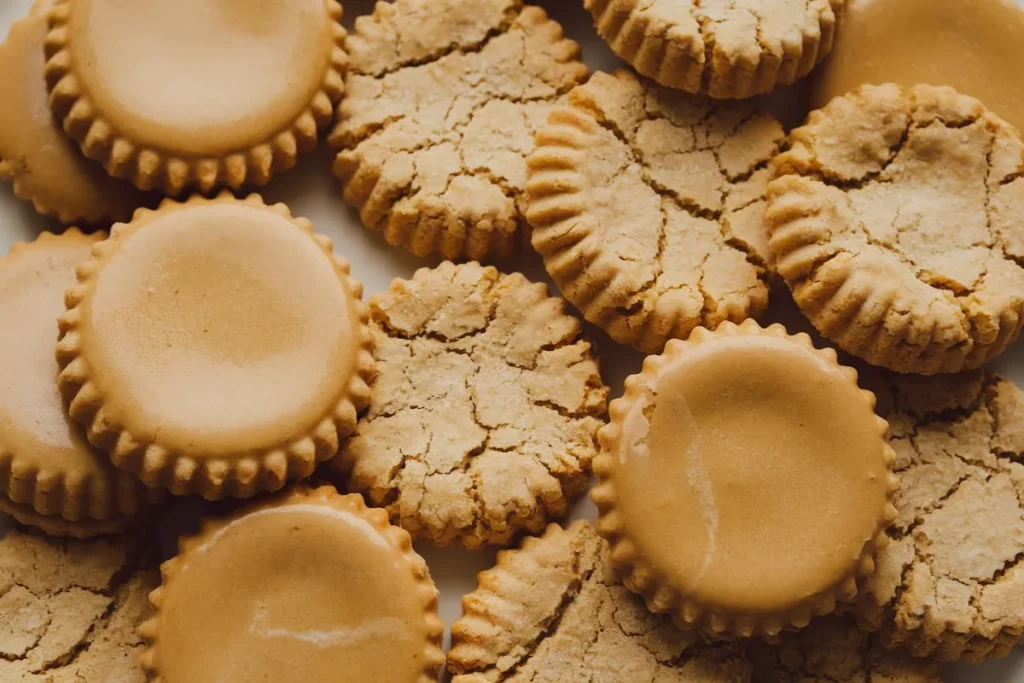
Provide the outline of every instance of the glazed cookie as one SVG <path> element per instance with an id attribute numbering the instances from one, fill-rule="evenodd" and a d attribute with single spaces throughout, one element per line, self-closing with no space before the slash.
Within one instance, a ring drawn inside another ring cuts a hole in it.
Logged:
<path id="1" fill-rule="evenodd" d="M 337 0 L 262 0 L 257 7 L 241 0 L 57 0 L 48 15 L 50 30 L 45 40 L 45 75 L 52 111 L 88 157 L 102 163 L 111 176 L 128 179 L 141 189 L 160 189 L 173 196 L 193 187 L 207 193 L 218 187 L 238 188 L 267 183 L 272 176 L 295 165 L 298 154 L 314 148 L 344 91 L 343 74 L 347 59 L 344 49 L 346 34 L 340 23 L 343 10 Z"/>
<path id="2" fill-rule="evenodd" d="M 360 17 L 349 41 L 351 63 L 346 85 L 347 90 L 331 140 L 338 152 L 333 171 L 344 182 L 344 199 L 358 209 L 365 226 L 382 232 L 390 244 L 404 247 L 421 256 L 436 252 L 449 259 L 501 259 L 527 242 L 524 213 L 525 154 L 533 149 L 535 132 L 555 102 L 586 77 L 587 69 L 579 60 L 579 48 L 542 9 L 514 0 L 398 0 L 378 3 L 372 16 Z"/>
<path id="3" fill-rule="evenodd" d="M 703 683 L 744 683 L 750 680 L 750 666 L 739 646 L 721 643 L 709 646 L 692 634 L 679 631 L 668 618 L 650 613 L 640 599 L 619 584 L 610 564 L 608 545 L 587 522 L 577 522 L 566 530 L 552 524 L 540 538 L 528 537 L 521 548 L 499 552 L 496 568 L 480 573 L 478 589 L 463 598 L 464 616 L 452 626 L 452 647 L 447 661 L 454 683 L 555 683 L 566 681 L 699 681 Z"/>
<path id="4" fill-rule="evenodd" d="M 438 544 L 476 548 L 486 544 L 506 544 L 521 531 L 539 532 L 550 519 L 566 514 L 569 502 L 587 488 L 591 461 L 597 451 L 596 431 L 604 422 L 608 389 L 603 385 L 590 344 L 582 338 L 580 321 L 564 312 L 564 301 L 548 296 L 546 286 L 472 263 L 457 266 L 447 262 L 435 269 L 418 271 L 412 281 L 396 281 L 387 293 L 370 300 L 378 365 L 370 408 L 332 466 L 346 476 L 348 488 L 364 494 L 373 505 L 387 507 L 393 522 Z"/>
<path id="5" fill-rule="evenodd" d="M 726 320 L 737 322 L 760 315 L 768 304 L 768 288 L 765 283 L 769 260 L 763 220 L 767 165 L 785 137 L 778 121 L 741 103 L 720 103 L 676 93 L 637 79 L 627 71 L 610 74 L 598 73 L 570 94 L 568 106 L 555 108 L 537 138 L 537 149 L 528 159 L 529 220 L 533 226 L 533 246 L 543 256 L 549 273 L 567 298 L 583 312 L 587 320 L 605 329 L 615 340 L 649 353 L 659 352 L 670 337 L 685 338 L 696 326 L 714 327 Z"/>
<path id="6" fill-rule="evenodd" d="M 878 554 L 878 571 L 868 585 L 867 595 L 859 606 L 864 626 L 879 630 L 885 644 L 905 646 L 916 655 L 940 659 L 977 661 L 1007 654 L 1024 632 L 1024 521 L 1024 397 L 1016 386 L 996 375 L 975 373 L 953 377 L 931 378 L 904 377 L 875 382 L 880 413 L 890 421 L 890 442 L 896 451 L 901 487 L 896 503 L 899 514 L 889 534 L 892 542 Z"/>
<path id="7" fill-rule="evenodd" d="M 159 584 L 159 575 L 148 548 L 135 536 L 106 540 L 57 542 L 11 529 L 0 541 L 0 614 L 4 615 L 0 632 L 0 680 L 12 683 L 78 683 L 82 682 L 143 683 L 147 678 L 136 660 L 144 645 L 134 630 L 151 614 L 147 594 Z"/>
<path id="8" fill-rule="evenodd" d="M 769 91 L 781 84 L 789 84 L 809 73 L 831 50 L 834 35 L 846 0 L 740 0 L 704 2 L 700 0 L 585 0 L 584 4 L 592 14 L 598 31 L 616 54 L 634 66 L 641 74 L 653 78 L 663 85 L 718 98 L 744 98 Z"/>
<path id="9" fill-rule="evenodd" d="M 807 124 L 791 133 L 791 149 L 775 159 L 766 220 L 777 268 L 793 292 L 795 300 L 817 329 L 845 350 L 873 364 L 904 373 L 927 374 L 950 373 L 979 367 L 1001 353 L 1018 335 L 1024 320 L 1024 150 L 1019 133 L 974 100 L 945 87 L 865 86 L 811 114 Z"/>
<path id="10" fill-rule="evenodd" d="M 78 282 L 66 295 L 67 312 L 59 319 L 58 384 L 73 418 L 86 429 L 90 442 L 110 455 L 116 466 L 140 477 L 147 485 L 214 499 L 280 489 L 288 481 L 308 477 L 318 463 L 336 456 L 340 439 L 354 430 L 358 412 L 367 406 L 373 362 L 361 285 L 350 278 L 348 264 L 333 253 L 331 240 L 313 233 L 310 221 L 292 217 L 285 205 L 266 206 L 256 194 L 242 201 L 225 193 L 214 200 L 195 196 L 184 203 L 167 200 L 156 211 L 140 210 L 130 224 L 117 224 L 110 239 L 95 245 L 92 259 L 78 267 Z"/>

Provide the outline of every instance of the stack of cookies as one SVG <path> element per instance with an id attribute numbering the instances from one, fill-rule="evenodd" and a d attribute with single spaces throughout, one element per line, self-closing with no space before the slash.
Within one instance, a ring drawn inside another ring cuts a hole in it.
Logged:
<path id="1" fill-rule="evenodd" d="M 1024 634 L 1024 394 L 986 367 L 1016 340 L 1024 324 L 1024 142 L 1015 126 L 931 72 L 851 75 L 848 64 L 863 34 L 911 11 L 932 16 L 928 2 L 864 12 L 846 0 L 581 0 L 602 39 L 632 68 L 591 74 L 557 21 L 522 0 L 388 0 L 344 30 L 337 0 L 148 0 L 38 0 L 0 48 L 0 175 L 40 212 L 73 227 L 15 246 L 0 264 L 0 510 L 20 524 L 0 541 L 0 682 L 221 683 L 330 681 L 428 683 L 446 667 L 454 683 L 875 681 L 935 683 L 941 662 L 1003 657 Z M 346 259 L 305 219 L 248 191 L 296 165 L 327 134 L 344 200 L 390 244 L 440 261 L 365 301 Z M 506 548 L 464 601 L 445 656 L 436 585 L 413 540 L 461 549 Z M 602 380 L 597 349 L 576 312 L 611 338 L 648 356 L 620 390 Z M 799 96 L 787 87 L 819 66 L 813 112 L 788 132 L 774 102 Z M 192 496 L 214 502 L 157 571 L 161 535 L 185 519 L 179 502 Z M 789 294 L 817 337 L 758 321 Z M 512 269 L 514 254 L 536 250 L 564 300 Z M 560 525 L 588 488 L 598 519 Z"/>

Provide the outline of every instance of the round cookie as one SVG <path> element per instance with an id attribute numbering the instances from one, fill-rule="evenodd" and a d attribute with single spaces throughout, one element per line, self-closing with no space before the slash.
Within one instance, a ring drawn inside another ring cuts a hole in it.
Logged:
<path id="1" fill-rule="evenodd" d="M 696 326 L 714 327 L 725 320 L 736 322 L 760 315 L 767 306 L 769 258 L 763 222 L 767 164 L 784 140 L 783 128 L 774 118 L 743 103 L 718 103 L 673 92 L 646 82 L 623 70 L 611 75 L 599 73 L 570 93 L 568 106 L 556 108 L 538 134 L 536 151 L 528 158 L 529 220 L 533 227 L 533 245 L 566 298 L 617 341 L 650 353 L 660 352 L 668 338 L 685 338 Z"/>
<path id="2" fill-rule="evenodd" d="M 289 481 L 310 476 L 317 464 L 336 455 L 340 439 L 354 430 L 358 412 L 370 401 L 367 381 L 374 368 L 361 285 L 350 277 L 348 263 L 334 254 L 330 239 L 314 234 L 309 220 L 292 217 L 285 205 L 266 206 L 256 194 L 241 201 L 226 193 L 212 200 L 197 195 L 183 203 L 167 200 L 156 211 L 140 210 L 131 224 L 117 224 L 110 239 L 95 246 L 93 258 L 78 268 L 78 282 L 66 295 L 67 312 L 59 319 L 58 384 L 73 418 L 86 428 L 90 442 L 110 455 L 117 466 L 140 477 L 146 485 L 217 499 L 280 489 Z"/>
<path id="3" fill-rule="evenodd" d="M 1001 353 L 1017 337 L 1024 322 L 1024 145 L 1018 132 L 974 100 L 949 89 L 921 85 L 909 89 L 886 85 L 863 87 L 812 113 L 806 125 L 790 133 L 790 149 L 775 159 L 766 222 L 778 271 L 792 290 L 796 302 L 817 329 L 845 350 L 877 366 L 914 374 L 950 373 L 979 367 Z"/>
<path id="4" fill-rule="evenodd" d="M 879 413 L 890 422 L 889 440 L 897 454 L 896 468 L 902 484 L 896 500 L 898 515 L 889 533 L 891 541 L 877 556 L 878 571 L 867 585 L 867 594 L 858 607 L 863 626 L 879 631 L 886 645 L 907 647 L 914 655 L 947 661 L 960 660 L 976 661 L 1006 655 L 1024 632 L 1024 463 L 1024 396 L 1015 385 L 993 374 L 970 373 L 965 375 L 935 378 L 903 377 L 874 378 Z"/>
<path id="5" fill-rule="evenodd" d="M 88 158 L 101 162 L 111 176 L 128 179 L 141 189 L 160 189 L 173 196 L 193 187 L 207 193 L 220 186 L 233 188 L 266 184 L 272 176 L 295 165 L 298 154 L 316 147 L 319 133 L 330 124 L 334 107 L 344 92 L 343 74 L 347 59 L 344 49 L 346 34 L 340 23 L 343 9 L 337 0 L 262 0 L 257 7 L 245 0 L 150 0 L 142 4 L 129 0 L 57 0 L 48 15 L 50 29 L 45 41 L 45 76 L 53 112 Z"/>
<path id="6" fill-rule="evenodd" d="M 428 538 L 440 545 L 477 546 L 508 543 L 521 531 L 539 532 L 547 522 L 566 513 L 570 502 L 587 488 L 591 461 L 597 451 L 596 431 L 604 422 L 608 389 L 603 385 L 590 344 L 582 338 L 580 321 L 565 313 L 563 300 L 547 296 L 547 287 L 473 263 L 458 266 L 446 262 L 436 269 L 420 269 L 411 281 L 397 280 L 386 293 L 370 300 L 378 372 L 373 381 L 370 409 L 331 466 L 345 476 L 348 489 L 364 494 L 372 505 L 387 507 L 393 521 L 418 538 Z"/>
<path id="7" fill-rule="evenodd" d="M 523 157 L 534 148 L 534 135 L 554 103 L 588 75 L 579 58 L 579 48 L 542 9 L 515 0 L 400 0 L 377 3 L 373 15 L 358 18 L 348 44 L 352 57 L 346 81 L 347 96 L 341 104 L 331 143 L 339 150 L 333 170 L 344 184 L 344 199 L 359 210 L 364 225 L 382 233 L 390 244 L 407 248 L 419 256 L 437 253 L 448 259 L 502 259 L 518 249 L 529 239 L 524 215 L 526 171 Z"/>
<path id="8" fill-rule="evenodd" d="M 774 641 L 782 631 L 806 626 L 812 617 L 833 612 L 837 602 L 849 602 L 858 594 L 858 584 L 874 571 L 874 557 L 896 512 L 891 503 L 898 484 L 892 473 L 893 453 L 883 437 L 887 424 L 873 413 L 874 396 L 858 388 L 856 372 L 837 363 L 835 351 L 815 349 L 807 335 L 790 336 L 780 324 L 764 329 L 751 320 L 738 327 L 728 322 L 713 333 L 699 328 L 688 341 L 671 340 L 663 355 L 646 358 L 642 373 L 626 379 L 624 396 L 610 404 L 611 423 L 600 431 L 601 452 L 593 464 L 600 483 L 590 493 L 599 510 L 598 531 L 611 542 L 613 562 L 627 587 L 643 595 L 652 612 L 669 612 L 679 627 L 727 637 L 756 635 Z"/>
<path id="9" fill-rule="evenodd" d="M 632 64 L 640 74 L 653 78 L 663 85 L 717 98 L 744 98 L 769 91 L 781 84 L 789 84 L 809 73 L 831 50 L 835 31 L 845 5 L 845 0 L 742 0 L 703 2 L 699 0 L 583 0 L 593 16 L 596 28 L 615 54 Z"/>
<path id="10" fill-rule="evenodd" d="M 611 565 L 608 545 L 588 523 L 579 521 L 566 530 L 552 524 L 541 537 L 527 537 L 520 548 L 498 552 L 497 566 L 480 574 L 477 589 L 463 598 L 464 616 L 452 625 L 452 645 L 447 662 L 455 683 L 554 683 L 564 681 L 700 681 L 704 683 L 745 683 L 750 681 L 750 667 L 740 646 L 724 643 L 706 644 L 693 634 L 680 631 L 665 617 L 652 614 L 638 597 L 619 584 Z"/>

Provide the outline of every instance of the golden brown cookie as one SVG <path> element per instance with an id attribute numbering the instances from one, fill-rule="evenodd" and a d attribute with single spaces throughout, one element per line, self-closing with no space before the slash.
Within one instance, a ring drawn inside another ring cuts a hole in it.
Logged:
<path id="1" fill-rule="evenodd" d="M 570 94 L 568 106 L 555 108 L 538 135 L 536 151 L 528 158 L 529 219 L 533 227 L 533 246 L 544 258 L 547 269 L 567 299 L 616 340 L 649 353 L 659 352 L 670 337 L 685 338 L 696 326 L 714 327 L 726 320 L 737 322 L 760 315 L 768 304 L 768 289 L 765 282 L 769 261 L 763 218 L 768 163 L 784 139 L 783 127 L 773 118 L 743 103 L 720 103 L 675 93 L 620 70 L 613 75 L 598 73 Z"/>
<path id="2" fill-rule="evenodd" d="M 409 534 L 388 524 L 386 512 L 366 508 L 359 495 L 340 496 L 331 486 L 310 491 L 302 489 L 255 505 L 224 520 L 208 520 L 196 536 L 181 540 L 179 555 L 162 566 L 163 585 L 150 596 L 157 613 L 139 629 L 150 645 L 141 659 L 152 680 L 168 683 L 194 683 L 199 680 L 239 683 L 261 680 L 286 683 L 338 680 L 339 670 L 350 683 L 434 683 L 445 658 L 440 648 L 444 627 L 437 615 L 437 593 L 424 560 L 413 551 Z"/>
<path id="3" fill-rule="evenodd" d="M 517 0 L 401 0 L 377 3 L 374 14 L 359 18 L 349 42 L 351 62 L 346 82 L 347 93 L 330 141 L 339 151 L 333 170 L 343 182 L 345 201 L 358 208 L 365 226 L 382 232 L 389 244 L 405 247 L 421 257 L 436 252 L 449 259 L 499 259 L 508 256 L 526 241 L 524 188 L 527 174 L 523 157 L 534 148 L 534 134 L 555 102 L 586 77 L 587 69 L 579 60 L 579 45 L 565 38 L 561 27 L 540 9 Z"/>
<path id="4" fill-rule="evenodd" d="M 783 629 L 797 628 L 857 596 L 859 582 L 874 571 L 874 557 L 896 512 L 891 503 L 898 483 L 892 473 L 893 454 L 883 437 L 887 424 L 873 413 L 874 396 L 858 388 L 856 371 L 838 364 L 834 350 L 815 350 L 808 335 L 790 336 L 780 324 L 764 329 L 749 320 L 740 327 L 726 322 L 715 333 L 698 328 L 687 342 L 672 340 L 663 355 L 647 357 L 642 373 L 626 379 L 625 395 L 610 405 L 611 423 L 599 432 L 602 450 L 593 465 L 600 482 L 591 495 L 600 512 L 597 530 L 611 542 L 613 562 L 629 588 L 642 594 L 653 611 L 670 613 L 681 628 L 702 630 L 717 636 L 761 636 L 774 640 Z"/>
<path id="5" fill-rule="evenodd" d="M 961 659 L 975 661 L 1006 655 L 1024 631 L 1024 396 L 1015 385 L 995 375 L 977 373 L 935 378 L 903 377 L 874 378 L 879 413 L 890 420 L 889 440 L 897 454 L 896 468 L 902 484 L 896 500 L 898 515 L 890 531 L 891 543 L 879 552 L 876 571 L 859 606 L 863 626 L 880 630 L 883 643 L 904 646 L 916 655 L 948 661 Z"/>
<path id="6" fill-rule="evenodd" d="M 12 529 L 0 541 L 0 642 L 0 680 L 11 683 L 144 683 L 147 679 L 137 659 L 144 646 L 134 629 L 152 614 L 147 595 L 160 581 L 149 547 L 137 536 L 101 540 L 58 542 Z"/>
<path id="7" fill-rule="evenodd" d="M 1001 353 L 1018 335 L 1024 322 L 1024 148 L 1019 133 L 976 101 L 945 87 L 865 86 L 811 114 L 807 124 L 791 133 L 789 150 L 775 159 L 766 222 L 778 270 L 814 326 L 845 350 L 874 364 L 904 373 L 935 374 L 977 368 Z"/>
<path id="8" fill-rule="evenodd" d="M 419 270 L 411 281 L 397 280 L 386 293 L 370 301 L 378 371 L 371 384 L 373 391 L 370 409 L 331 466 L 345 478 L 348 489 L 364 494 L 371 504 L 388 508 L 392 521 L 419 538 L 428 538 L 440 545 L 458 545 L 474 548 L 487 544 L 508 544 L 521 531 L 539 532 L 549 520 L 566 514 L 569 503 L 586 489 L 592 459 L 597 451 L 596 432 L 605 419 L 607 394 L 590 343 L 583 338 L 580 321 L 565 312 L 563 300 L 548 296 L 547 287 L 473 263 L 458 265 L 444 263 L 437 268 Z"/>
<path id="9" fill-rule="evenodd" d="M 641 599 L 619 584 L 610 562 L 608 545 L 587 522 L 577 522 L 566 530 L 552 524 L 540 538 L 527 537 L 521 548 L 499 552 L 496 568 L 480 573 L 476 590 L 463 598 L 464 616 L 452 626 L 452 646 L 447 663 L 455 683 L 558 683 L 572 681 L 670 681 L 712 683 L 745 683 L 750 680 L 750 667 L 739 645 L 703 643 L 696 635 L 678 630 L 667 617 L 651 614 Z"/>
<path id="10" fill-rule="evenodd" d="M 60 320 L 59 385 L 73 418 L 86 427 L 90 442 L 109 454 L 117 466 L 139 476 L 148 485 L 168 488 L 176 494 L 198 494 L 214 499 L 280 489 L 287 481 L 309 476 L 318 463 L 336 456 L 340 439 L 349 434 L 370 397 L 367 382 L 373 367 L 361 285 L 350 277 L 347 262 L 333 254 L 331 240 L 313 233 L 309 220 L 293 218 L 285 205 L 266 206 L 256 194 L 242 201 L 226 194 L 214 199 L 194 197 L 183 204 L 168 200 L 155 211 L 139 211 L 132 223 L 116 225 L 111 239 L 96 246 L 92 260 L 78 268 L 78 284 L 66 293 L 67 312 Z"/>
<path id="11" fill-rule="evenodd" d="M 257 5 L 244 0 L 57 0 L 48 17 L 50 29 L 45 41 L 47 62 L 45 72 L 52 110 L 87 156 L 102 163 L 111 176 L 128 179 L 142 189 L 160 189 L 174 196 L 193 186 L 206 193 L 218 187 L 238 188 L 268 183 L 271 176 L 295 165 L 298 154 L 316 147 L 318 134 L 331 122 L 334 104 L 342 97 L 346 31 L 340 25 L 342 9 L 337 0 L 263 0 Z"/>
<path id="12" fill-rule="evenodd" d="M 592 13 L 597 30 L 616 54 L 634 66 L 641 74 L 653 78 L 663 85 L 717 98 L 744 98 L 769 91 L 781 84 L 789 84 L 806 75 L 829 53 L 846 0 L 713 0 L 585 0 L 584 4 Z"/>

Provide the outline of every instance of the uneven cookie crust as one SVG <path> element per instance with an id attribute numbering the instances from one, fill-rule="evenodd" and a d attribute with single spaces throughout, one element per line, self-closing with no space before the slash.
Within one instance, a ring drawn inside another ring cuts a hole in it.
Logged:
<path id="1" fill-rule="evenodd" d="M 447 663 L 456 683 L 600 683 L 606 681 L 628 681 L 632 683 L 743 683 L 750 680 L 750 666 L 739 646 L 727 644 L 707 645 L 674 627 L 669 619 L 649 613 L 642 600 L 618 583 L 610 567 L 607 545 L 587 522 L 578 522 L 566 530 L 552 524 L 541 538 L 527 538 L 520 549 L 499 552 L 497 566 L 480 574 L 478 590 L 463 598 L 464 616 L 452 626 L 453 642 Z"/>
<path id="2" fill-rule="evenodd" d="M 474 263 L 457 266 L 446 262 L 434 270 L 420 269 L 411 281 L 396 281 L 388 292 L 370 301 L 378 365 L 370 408 L 332 466 L 347 475 L 348 489 L 364 494 L 372 505 L 387 507 L 393 521 L 418 538 L 429 538 L 439 545 L 477 546 L 508 543 L 521 531 L 539 532 L 548 521 L 565 513 L 569 502 L 586 488 L 591 461 L 597 451 L 596 431 L 604 422 L 608 389 L 602 383 L 589 341 L 582 340 L 580 321 L 564 312 L 564 301 L 548 296 L 545 285 L 531 283 L 519 274 L 503 275 Z"/>
<path id="3" fill-rule="evenodd" d="M 59 542 L 12 529 L 0 542 L 0 661 L 0 680 L 13 683 L 79 683 L 83 682 L 142 683 L 147 679 L 136 659 L 144 646 L 134 630 L 150 613 L 148 594 L 161 581 L 146 547 L 137 536 L 105 540 Z"/>
<path id="4" fill-rule="evenodd" d="M 373 15 L 359 18 L 348 44 L 352 59 L 346 81 L 347 95 L 339 109 L 339 121 L 330 139 L 339 152 L 333 169 L 344 184 L 345 200 L 359 209 L 362 220 L 370 229 L 382 231 L 388 242 L 423 256 L 436 252 L 449 259 L 496 259 L 508 256 L 524 243 L 525 155 L 533 149 L 535 130 L 541 126 L 552 104 L 585 78 L 588 69 L 579 61 L 579 48 L 541 8 L 522 4 L 521 0 L 399 0 L 377 5 Z"/>
<path id="5" fill-rule="evenodd" d="M 1005 655 L 1024 632 L 1024 406 L 1024 396 L 1015 385 L 995 375 L 974 373 L 949 378 L 873 378 L 881 414 L 890 421 L 890 442 L 896 452 L 902 487 L 896 503 L 899 514 L 890 533 L 891 543 L 878 554 L 876 575 L 868 582 L 866 599 L 858 606 L 863 625 L 879 630 L 886 645 L 904 645 L 916 655 L 947 661 L 962 659 L 973 661 Z"/>
<path id="6" fill-rule="evenodd" d="M 556 108 L 538 135 L 537 149 L 529 158 L 529 219 L 534 228 L 533 245 L 544 257 L 547 269 L 564 294 L 592 322 L 602 327 L 616 340 L 651 354 L 659 352 L 669 337 L 685 338 L 698 325 L 713 328 L 725 320 L 736 322 L 760 315 L 768 304 L 767 274 L 769 259 L 763 220 L 767 164 L 783 142 L 783 128 L 774 118 L 743 103 L 719 103 L 676 93 L 639 79 L 630 72 L 619 71 L 612 75 L 598 73 L 569 95 L 569 106 Z"/>
<path id="7" fill-rule="evenodd" d="M 909 89 L 890 85 L 864 87 L 811 114 L 807 124 L 791 133 L 791 149 L 775 160 L 766 221 L 778 270 L 792 290 L 797 303 L 818 329 L 844 349 L 874 364 L 900 372 L 920 374 L 948 373 L 977 368 L 999 354 L 1016 338 L 1024 322 L 1024 148 L 1019 133 L 973 99 L 946 88 L 919 86 Z"/>

